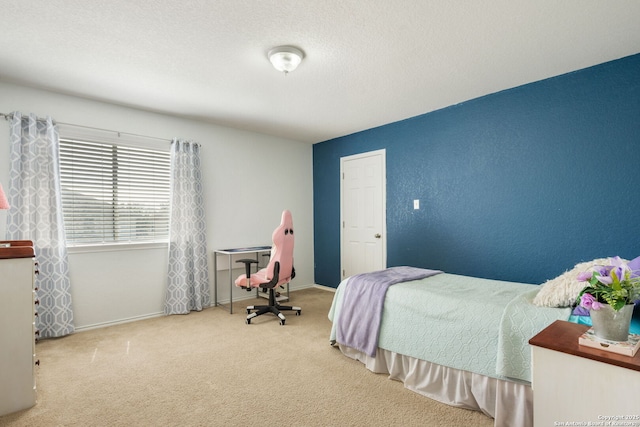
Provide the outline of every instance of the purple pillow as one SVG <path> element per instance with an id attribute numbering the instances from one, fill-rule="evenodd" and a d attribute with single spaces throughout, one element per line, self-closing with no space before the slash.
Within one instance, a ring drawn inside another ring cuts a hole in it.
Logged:
<path id="1" fill-rule="evenodd" d="M 572 313 L 572 315 L 579 316 L 590 316 L 589 310 L 584 307 L 580 306 L 582 305 L 577 305 L 574 309 Z"/>

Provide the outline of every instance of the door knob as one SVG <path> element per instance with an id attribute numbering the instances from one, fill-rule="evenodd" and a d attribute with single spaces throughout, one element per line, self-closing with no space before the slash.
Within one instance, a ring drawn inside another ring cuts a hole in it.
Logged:
<path id="1" fill-rule="evenodd" d="M 381 234 L 377 233 L 373 236 L 378 239 L 381 238 Z"/>

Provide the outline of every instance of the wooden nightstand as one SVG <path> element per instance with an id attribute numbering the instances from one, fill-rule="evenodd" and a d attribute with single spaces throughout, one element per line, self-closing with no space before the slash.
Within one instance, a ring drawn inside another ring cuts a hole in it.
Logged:
<path id="1" fill-rule="evenodd" d="M 600 425 L 605 426 L 619 425 L 640 426 L 640 351 L 633 357 L 625 356 L 593 348 L 578 345 L 578 337 L 587 330 L 589 326 L 563 321 L 556 321 L 528 341 L 532 347 L 532 380 L 534 415 L 534 426 Z"/>

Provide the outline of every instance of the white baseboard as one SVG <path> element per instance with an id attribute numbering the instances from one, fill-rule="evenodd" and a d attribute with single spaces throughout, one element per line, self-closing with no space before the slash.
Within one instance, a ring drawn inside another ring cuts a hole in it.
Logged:
<path id="1" fill-rule="evenodd" d="M 336 292 L 336 288 L 326 286 L 322 285 L 315 284 L 311 286 L 322 290 L 323 290 L 335 293 Z"/>
<path id="2" fill-rule="evenodd" d="M 157 312 L 159 313 L 154 313 L 122 319 L 111 321 L 76 327 L 75 330 L 77 332 L 100 328 L 126 323 L 152 318 L 164 316 L 164 312 Z"/>
<path id="3" fill-rule="evenodd" d="M 82 326 L 74 328 L 76 332 L 78 332 L 121 324 L 157 317 L 164 316 L 164 312 L 157 312 L 128 318 Z M 313 288 L 317 288 L 323 290 L 335 293 L 336 289 L 322 285 L 312 284 L 307 285 L 301 285 L 291 286 L 290 292 L 294 292 L 298 290 Z M 234 302 L 251 299 L 255 299 L 255 292 L 246 292 L 247 296 L 235 297 L 234 295 Z M 229 304 L 229 299 L 217 301 L 220 304 Z"/>

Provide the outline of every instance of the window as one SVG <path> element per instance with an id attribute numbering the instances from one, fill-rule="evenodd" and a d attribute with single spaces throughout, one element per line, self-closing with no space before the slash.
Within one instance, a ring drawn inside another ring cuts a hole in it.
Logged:
<path id="1" fill-rule="evenodd" d="M 108 143 L 101 143 L 64 138 L 60 137 L 60 166 L 63 210 L 67 244 L 71 246 L 127 243 L 167 242 L 169 233 L 170 179 L 170 159 L 168 151 Z"/>

